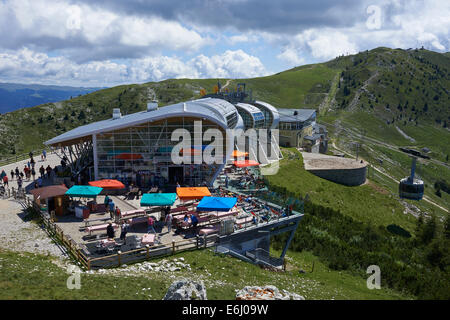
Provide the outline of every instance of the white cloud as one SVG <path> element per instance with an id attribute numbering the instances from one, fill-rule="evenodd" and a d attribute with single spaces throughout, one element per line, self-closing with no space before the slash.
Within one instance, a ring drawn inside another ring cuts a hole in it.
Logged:
<path id="1" fill-rule="evenodd" d="M 16 51 L 12 51 L 5 53 L 0 53 L 0 81 L 7 82 L 37 83 L 44 84 L 64 84 L 80 86 L 107 86 L 128 83 L 139 83 L 151 81 L 158 81 L 170 78 L 240 78 L 263 76 L 269 74 L 259 59 L 240 50 L 232 51 L 228 50 L 221 54 L 208 57 L 204 55 L 199 55 L 186 62 L 177 57 L 160 56 L 132 59 L 119 63 L 108 60 L 83 63 L 76 63 L 62 56 L 51 57 L 44 53 L 35 52 L 26 48 Z"/>
<path id="2" fill-rule="evenodd" d="M 140 17 L 109 11 L 99 7 L 95 7 L 84 4 L 75 5 L 65 0 L 55 0 L 50 3 L 45 0 L 7 0 L 0 2 L 0 48 L 9 49 L 18 49 L 24 45 L 39 48 L 46 51 L 59 50 L 66 50 L 66 55 L 82 59 L 79 51 L 86 51 L 89 60 L 95 59 L 100 60 L 114 58 L 128 58 L 126 52 L 133 57 L 144 56 L 150 53 L 159 54 L 164 50 L 176 50 L 195 51 L 206 43 L 200 34 L 183 26 L 175 21 L 170 21 L 157 17 Z M 114 56 L 116 53 L 123 56 Z"/>
<path id="3" fill-rule="evenodd" d="M 278 59 L 285 61 L 290 65 L 293 66 L 298 66 L 305 63 L 305 60 L 301 57 L 299 57 L 299 53 L 296 49 L 291 47 L 287 47 L 278 55 L 277 56 Z"/>

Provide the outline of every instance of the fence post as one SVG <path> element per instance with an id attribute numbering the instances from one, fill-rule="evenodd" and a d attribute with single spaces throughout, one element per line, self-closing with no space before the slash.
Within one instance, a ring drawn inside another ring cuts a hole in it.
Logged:
<path id="1" fill-rule="evenodd" d="M 172 254 L 175 254 L 175 240 L 172 240 Z"/>
<path id="2" fill-rule="evenodd" d="M 118 265 L 120 268 L 121 264 L 121 251 L 119 250 L 117 254 L 118 256 Z"/>
<path id="3" fill-rule="evenodd" d="M 91 270 L 91 261 L 89 258 L 87 261 L 87 269 L 90 270 Z"/>
<path id="4" fill-rule="evenodd" d="M 207 238 L 205 233 L 204 238 L 204 248 L 208 247 L 207 246 Z"/>
<path id="5" fill-rule="evenodd" d="M 149 255 L 149 245 L 144 246 L 146 247 L 146 259 L 148 260 L 150 256 Z"/>

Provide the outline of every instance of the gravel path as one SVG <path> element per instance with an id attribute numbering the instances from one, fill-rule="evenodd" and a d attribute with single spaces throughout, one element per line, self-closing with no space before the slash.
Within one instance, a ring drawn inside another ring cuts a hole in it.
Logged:
<path id="1" fill-rule="evenodd" d="M 54 256 L 62 258 L 67 256 L 60 248 L 59 246 L 53 243 L 44 230 L 39 227 L 36 223 L 22 220 L 25 215 L 22 207 L 18 202 L 11 200 L 6 200 L 0 199 L 0 248 L 13 251 L 34 253 Z"/>

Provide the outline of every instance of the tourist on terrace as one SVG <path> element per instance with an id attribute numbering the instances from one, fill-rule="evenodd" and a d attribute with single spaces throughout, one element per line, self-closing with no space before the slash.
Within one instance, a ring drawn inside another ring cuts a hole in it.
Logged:
<path id="1" fill-rule="evenodd" d="M 16 177 L 18 177 L 20 173 L 20 169 L 19 171 L 18 167 L 16 167 L 15 172 Z"/>
<path id="2" fill-rule="evenodd" d="M 154 226 L 155 220 L 150 216 L 149 215 L 148 222 L 148 229 L 147 233 L 151 233 L 149 232 L 151 231 L 156 234 L 156 232 L 154 228 Z"/>
<path id="3" fill-rule="evenodd" d="M 114 239 L 115 237 L 115 232 L 111 222 L 110 222 L 107 227 L 106 232 L 107 230 L 107 238 L 110 239 Z"/>
<path id="4" fill-rule="evenodd" d="M 3 183 L 5 187 L 10 185 L 8 183 L 8 178 L 6 174 L 3 176 Z"/>
<path id="5" fill-rule="evenodd" d="M 192 226 L 194 230 L 195 233 L 195 229 L 198 223 L 198 219 L 197 218 L 194 214 L 191 214 L 190 217 Z"/>
<path id="6" fill-rule="evenodd" d="M 109 199 L 109 205 L 108 203 L 109 208 L 109 212 L 110 212 L 111 219 L 114 219 L 114 213 L 115 205 L 113 201 L 111 200 L 113 199 Z"/>
<path id="7" fill-rule="evenodd" d="M 120 240 L 122 240 L 124 245 L 126 245 L 126 234 L 128 233 L 129 225 L 129 224 L 124 221 L 121 225 L 121 229 Z"/>
<path id="8" fill-rule="evenodd" d="M 11 170 L 10 174 L 11 176 L 11 180 L 14 180 L 14 170 Z"/>
<path id="9" fill-rule="evenodd" d="M 33 178 L 33 181 L 35 181 L 35 177 L 36 173 L 34 168 L 31 169 L 31 174 Z"/>
<path id="10" fill-rule="evenodd" d="M 171 231 L 173 217 L 171 213 L 170 214 L 170 210 L 167 215 L 166 213 L 165 222 L 166 224 L 168 229 L 168 233 L 172 232 Z"/>

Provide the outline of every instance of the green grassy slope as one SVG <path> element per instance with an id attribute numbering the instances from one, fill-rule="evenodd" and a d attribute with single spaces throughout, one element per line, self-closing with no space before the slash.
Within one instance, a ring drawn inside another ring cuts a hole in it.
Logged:
<path id="1" fill-rule="evenodd" d="M 280 290 L 284 289 L 302 295 L 307 299 L 410 299 L 414 297 L 385 288 L 378 290 L 369 290 L 366 286 L 366 280 L 362 278 L 349 273 L 330 270 L 315 257 L 307 252 L 287 254 L 288 264 L 286 273 L 272 272 L 227 256 L 215 256 L 211 250 L 178 253 L 174 258 L 185 257 L 185 263 L 191 264 L 192 272 L 180 271 L 167 274 L 152 272 L 134 276 L 124 276 L 89 274 L 85 273 L 81 274 L 81 290 L 68 290 L 66 284 L 68 276 L 65 270 L 52 262 L 52 258 L 44 256 L 0 251 L 0 299 L 84 299 L 119 299 L 123 300 L 162 299 L 173 281 L 182 278 L 191 278 L 204 281 L 207 291 L 208 300 L 234 300 L 236 291 L 250 285 L 276 285 Z M 299 269 L 308 271 L 300 275 Z M 314 272 L 310 272 L 314 262 Z"/>

